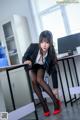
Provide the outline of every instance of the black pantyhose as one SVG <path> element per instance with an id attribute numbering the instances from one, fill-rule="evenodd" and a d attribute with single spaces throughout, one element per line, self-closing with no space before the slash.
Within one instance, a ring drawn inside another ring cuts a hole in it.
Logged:
<path id="1" fill-rule="evenodd" d="M 40 68 L 40 69 L 37 70 L 37 73 L 34 73 L 32 70 L 32 82 L 33 88 L 35 92 L 39 98 L 40 101 L 43 107 L 44 112 L 48 112 L 49 110 L 47 104 L 44 99 L 42 95 L 41 87 L 42 88 L 43 88 L 46 93 L 50 96 L 54 104 L 54 107 L 55 109 L 60 107 L 59 106 L 57 103 L 57 100 L 51 89 L 48 84 L 44 81 L 44 76 L 45 70 Z"/>

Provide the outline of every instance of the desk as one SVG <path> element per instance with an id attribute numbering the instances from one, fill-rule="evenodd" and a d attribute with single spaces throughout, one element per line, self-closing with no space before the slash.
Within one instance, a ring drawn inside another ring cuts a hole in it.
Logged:
<path id="1" fill-rule="evenodd" d="M 75 61 L 75 57 L 80 57 L 80 54 L 76 54 L 76 55 L 67 56 L 60 58 L 58 58 L 58 64 L 57 68 L 58 68 L 59 77 L 61 85 L 63 96 L 65 104 L 66 107 L 68 102 L 69 103 L 70 101 L 72 107 L 74 101 L 78 100 L 80 98 L 75 97 L 77 96 L 75 94 L 73 99 L 70 93 L 70 87 L 79 86 L 80 85 L 78 76 L 77 67 Z M 60 69 L 61 69 L 59 64 L 60 60 L 62 63 L 63 69 L 66 83 L 69 97 L 69 99 L 67 102 L 66 98 L 64 84 L 62 80 Z M 72 66 L 73 66 L 75 77 L 76 85 L 73 79 L 72 71 L 70 63 L 70 59 L 73 64 Z M 68 74 L 70 77 L 70 79 L 68 79 Z M 65 63 L 66 60 L 66 65 Z M 71 81 L 71 86 L 70 84 Z M 66 67 L 67 65 L 67 69 Z"/>
<path id="2" fill-rule="evenodd" d="M 23 67 L 23 70 L 25 65 L 25 64 L 20 64 L 20 65 L 13 65 L 14 66 L 4 67 L 4 68 L 0 68 L 0 72 L 4 72 L 5 71 L 6 72 L 6 76 L 7 76 L 8 84 L 9 85 L 10 97 L 11 97 L 12 105 L 13 106 L 13 110 L 16 110 L 18 108 L 16 107 L 16 101 L 15 100 L 14 92 L 13 92 L 12 83 L 11 82 L 12 80 L 11 79 L 13 76 L 12 77 L 10 76 L 11 72 L 16 69 L 18 69 Z M 29 100 L 29 102 L 33 102 L 35 106 L 35 102 L 34 103 L 33 92 L 32 92 L 31 82 L 30 82 L 29 74 L 28 74 L 28 70 L 26 75 L 27 75 L 27 78 L 25 82 L 25 86 L 22 86 L 22 87 L 25 87 L 26 86 L 28 88 L 27 91 L 25 91 L 26 92 L 25 96 L 26 95 L 24 99 L 25 99 L 25 102 L 27 103 L 27 101 L 26 101 L 28 98 L 29 97 L 30 100 Z M 35 112 L 36 120 L 38 120 L 37 112 L 36 112 L 36 108 L 34 112 Z M 16 80 L 16 82 L 18 81 L 19 86 L 21 84 L 19 82 L 20 82 L 19 79 Z M 23 79 L 21 78 L 24 83 L 24 78 Z M 28 92 L 28 94 L 29 96 L 27 96 L 27 92 Z M 12 75 L 14 74 L 12 73 Z M 26 90 L 26 89 L 23 89 Z M 23 76 L 21 75 L 21 76 Z M 27 84 L 26 83 L 27 82 Z M 20 92 L 20 91 L 18 90 Z M 23 93 L 24 94 L 24 92 Z M 14 78 L 13 78 L 14 79 Z M 4 80 L 3 80 L 4 81 Z M 23 85 L 23 84 L 22 85 Z M 22 93 L 22 92 L 21 93 Z M 23 96 L 23 95 L 22 95 Z M 30 96 L 30 97 L 29 96 Z M 23 99 L 23 98 L 22 98 Z M 18 101 L 19 102 L 19 101 Z"/>

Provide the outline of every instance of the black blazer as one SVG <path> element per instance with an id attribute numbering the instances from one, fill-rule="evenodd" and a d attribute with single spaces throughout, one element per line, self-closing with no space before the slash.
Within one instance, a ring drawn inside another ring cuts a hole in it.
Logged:
<path id="1" fill-rule="evenodd" d="M 37 43 L 34 43 L 30 44 L 30 45 L 26 51 L 22 59 L 23 64 L 25 62 L 23 61 L 30 60 L 32 61 L 32 64 L 34 64 L 37 56 L 38 54 L 39 48 L 39 44 Z M 50 74 L 55 71 L 56 71 L 55 63 L 56 65 L 55 59 L 56 59 L 54 47 L 53 48 L 53 55 L 50 54 L 50 51 L 48 51 L 48 54 L 46 58 L 45 63 L 44 65 L 46 70 L 48 73 L 49 74 Z"/>

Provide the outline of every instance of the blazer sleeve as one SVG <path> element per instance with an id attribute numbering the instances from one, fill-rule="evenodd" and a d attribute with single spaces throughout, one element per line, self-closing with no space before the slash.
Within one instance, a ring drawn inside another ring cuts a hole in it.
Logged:
<path id="1" fill-rule="evenodd" d="M 29 44 L 31 45 L 29 46 L 24 54 L 23 58 L 22 56 L 22 60 L 23 64 L 26 60 L 31 60 L 31 56 L 33 52 L 33 44 Z"/>

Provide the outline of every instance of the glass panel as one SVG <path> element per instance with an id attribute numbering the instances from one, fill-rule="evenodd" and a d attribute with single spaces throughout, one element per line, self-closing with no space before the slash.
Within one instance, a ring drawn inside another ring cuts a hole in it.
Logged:
<path id="1" fill-rule="evenodd" d="M 7 47 L 9 52 L 10 51 L 15 51 L 16 47 L 15 40 L 14 42 L 14 37 L 10 38 L 12 39 L 6 41 Z"/>
<path id="2" fill-rule="evenodd" d="M 80 4 L 69 4 L 71 5 L 67 5 L 66 8 L 68 18 L 71 31 L 71 33 L 75 33 L 80 32 L 80 15 L 78 11 L 80 11 Z"/>
<path id="3" fill-rule="evenodd" d="M 13 35 L 13 31 L 11 26 L 11 22 L 9 22 L 3 25 L 3 29 L 5 37 L 6 38 Z"/>
<path id="4" fill-rule="evenodd" d="M 57 38 L 62 37 L 60 36 L 65 36 L 66 34 L 63 21 L 61 14 L 61 11 L 59 10 L 56 11 L 46 15 L 41 16 L 42 24 L 43 24 L 43 28 L 44 30 L 48 29 L 48 30 L 52 31 L 53 35 L 53 39 L 55 48 L 57 51 Z"/>
<path id="5" fill-rule="evenodd" d="M 19 62 L 18 56 L 16 52 L 16 55 L 15 53 L 11 56 L 10 57 L 10 61 L 11 65 L 18 64 Z"/>
<path id="6" fill-rule="evenodd" d="M 52 6 L 56 4 L 56 0 L 34 0 L 35 3 L 39 12 Z"/>

